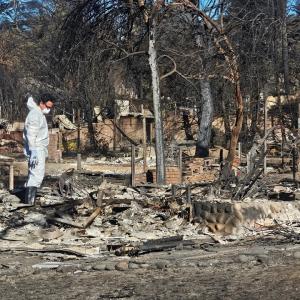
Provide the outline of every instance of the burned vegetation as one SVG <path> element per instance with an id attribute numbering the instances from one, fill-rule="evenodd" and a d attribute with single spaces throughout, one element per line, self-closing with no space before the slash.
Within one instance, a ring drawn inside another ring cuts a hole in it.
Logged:
<path id="1" fill-rule="evenodd" d="M 0 9 L 0 275 L 6 275 L 0 281 L 0 291 L 9 291 L 9 279 L 19 270 L 22 277 L 29 271 L 32 281 L 39 272 L 45 271 L 45 276 L 56 282 L 52 272 L 81 276 L 82 280 L 90 279 L 99 272 L 104 276 L 103 293 L 87 292 L 86 298 L 147 298 L 133 280 L 147 273 L 155 282 L 158 271 L 165 273 L 168 291 L 158 290 L 168 299 L 176 296 L 188 299 L 196 296 L 181 285 L 170 283 L 179 271 L 192 282 L 195 278 L 215 275 L 222 281 L 226 276 L 218 273 L 222 268 L 229 274 L 233 270 L 244 280 L 265 282 L 266 278 L 276 279 L 272 268 L 281 270 L 281 279 L 291 289 L 300 277 L 296 267 L 299 256 L 300 230 L 300 167 L 299 30 L 299 8 L 295 1 L 194 1 L 182 0 L 174 1 L 112 0 L 70 1 L 1 1 Z M 43 183 L 37 189 L 35 201 L 30 204 L 26 202 L 27 179 L 33 172 L 29 164 L 39 147 L 33 147 L 25 156 L 27 124 L 25 120 L 29 99 L 38 99 L 46 93 L 54 97 L 50 107 L 38 101 L 34 106 L 43 118 L 49 143 L 43 153 L 47 158 Z M 120 280 L 121 288 L 116 291 L 105 278 L 122 271 L 131 272 L 129 276 Z M 216 296 L 206 285 L 207 299 L 236 298 L 221 287 Z M 236 299 L 252 297 L 259 289 L 250 293 L 237 291 Z M 4 261 L 15 258 L 26 261 L 22 267 Z M 291 268 L 295 281 L 286 279 L 286 266 Z M 264 271 L 269 273 L 260 280 L 252 278 Z"/>

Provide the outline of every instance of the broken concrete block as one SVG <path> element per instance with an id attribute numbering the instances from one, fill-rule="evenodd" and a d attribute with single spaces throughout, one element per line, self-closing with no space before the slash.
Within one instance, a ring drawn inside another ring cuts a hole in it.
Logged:
<path id="1" fill-rule="evenodd" d="M 76 271 L 77 269 L 78 271 L 79 266 L 75 265 L 62 265 L 64 264 L 60 265 L 57 269 L 57 272 L 66 273 L 72 273 Z"/>
<path id="2" fill-rule="evenodd" d="M 115 269 L 119 271 L 124 271 L 128 270 L 129 265 L 128 262 L 129 261 L 121 261 L 115 265 Z"/>
<path id="3" fill-rule="evenodd" d="M 33 265 L 32 264 L 32 268 L 37 269 L 57 269 L 61 264 L 58 262 L 43 262 L 45 263 L 40 263 Z"/>
<path id="4" fill-rule="evenodd" d="M 84 265 L 86 266 L 82 266 L 81 269 L 83 271 L 84 271 L 88 272 L 93 270 L 93 267 L 90 265 Z"/>
<path id="5" fill-rule="evenodd" d="M 47 224 L 47 223 L 45 215 L 37 212 L 29 212 L 24 218 L 24 222 L 27 223 L 34 223 L 32 224 L 43 226 Z"/>
<path id="6" fill-rule="evenodd" d="M 141 265 L 137 264 L 131 262 L 128 264 L 128 268 L 131 269 L 138 269 L 141 267 L 139 266 Z"/>
<path id="7" fill-rule="evenodd" d="M 111 271 L 115 270 L 115 266 L 113 265 L 106 265 L 105 268 L 105 270 L 110 271 Z"/>
<path id="8" fill-rule="evenodd" d="M 164 269 L 170 266 L 170 262 L 166 260 L 162 260 L 157 262 L 156 263 L 155 265 L 157 269 Z"/>
<path id="9" fill-rule="evenodd" d="M 298 251 L 294 252 L 294 256 L 293 254 L 294 258 L 299 259 L 300 259 L 300 251 Z"/>
<path id="10" fill-rule="evenodd" d="M 247 252 L 244 253 L 244 255 L 249 255 L 254 256 L 252 255 L 261 256 L 268 255 L 269 251 L 265 249 L 262 247 L 258 246 L 254 246 L 254 247 L 249 248 Z"/>
<path id="11" fill-rule="evenodd" d="M 98 271 L 102 271 L 106 270 L 106 266 L 107 265 L 103 264 L 99 263 L 101 264 L 96 264 L 92 266 L 92 269 Z"/>
<path id="12" fill-rule="evenodd" d="M 244 255 L 242 254 L 238 256 L 238 258 L 239 262 L 244 263 L 251 262 L 249 261 L 254 261 L 255 259 L 255 257 L 250 255 Z"/>

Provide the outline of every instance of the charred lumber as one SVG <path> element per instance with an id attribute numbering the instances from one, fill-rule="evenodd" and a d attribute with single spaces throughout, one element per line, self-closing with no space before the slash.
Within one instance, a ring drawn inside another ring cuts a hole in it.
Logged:
<path id="1" fill-rule="evenodd" d="M 247 197 L 247 196 L 250 192 L 252 188 L 257 181 L 260 176 L 263 172 L 265 170 L 261 169 L 256 173 L 256 174 L 253 179 L 252 179 L 250 183 L 247 187 L 244 192 L 244 196 L 243 196 L 244 198 Z"/>
<path id="2" fill-rule="evenodd" d="M 59 223 L 70 226 L 77 228 L 83 229 L 83 224 L 78 223 L 71 220 L 66 219 L 64 218 L 52 217 L 47 219 L 49 220 L 47 221 L 52 221 L 58 223 Z"/>
<path id="3" fill-rule="evenodd" d="M 42 253 L 59 253 L 69 255 L 73 255 L 79 257 L 86 257 L 86 255 L 77 251 L 61 248 L 63 249 L 53 248 L 36 249 L 20 248 L 15 248 L 13 249 L 1 249 L 0 252 L 23 252 Z"/>
<path id="4" fill-rule="evenodd" d="M 101 210 L 101 208 L 97 207 L 94 211 L 86 220 L 85 222 L 81 223 L 76 222 L 62 217 L 49 217 L 47 221 L 59 223 L 77 228 L 82 229 L 84 229 L 90 226 L 98 215 L 100 214 Z"/>
<path id="5" fill-rule="evenodd" d="M 116 248 L 115 254 L 118 256 L 127 255 L 131 256 L 135 256 L 144 254 L 152 252 L 167 251 L 171 250 L 172 249 L 181 248 L 185 246 L 191 246 L 195 245 L 194 241 L 188 240 L 183 240 L 183 236 L 175 236 L 171 237 L 163 238 L 161 239 L 149 240 L 138 246 L 123 246 L 117 249 Z"/>
<path id="6" fill-rule="evenodd" d="M 143 243 L 143 246 L 148 246 L 162 244 L 170 242 L 176 242 L 183 241 L 183 236 L 181 235 L 177 235 L 179 236 L 175 236 L 163 238 L 153 240 L 149 240 Z"/>
<path id="7" fill-rule="evenodd" d="M 233 194 L 232 199 L 234 200 L 241 199 L 247 196 L 258 179 L 262 173 L 264 169 L 261 169 L 261 164 L 262 166 L 265 156 L 268 154 L 269 150 L 265 150 L 264 143 L 270 134 L 277 127 L 274 127 L 267 131 L 265 135 L 260 141 L 255 143 L 250 151 L 251 152 L 250 159 L 250 163 L 251 167 L 246 175 L 242 181 L 240 185 L 238 185 L 236 190 Z"/>
<path id="8" fill-rule="evenodd" d="M 99 207 L 94 210 L 94 211 L 87 219 L 84 223 L 83 226 L 83 228 L 86 228 L 90 226 L 98 215 L 101 213 L 101 208 Z"/>
<path id="9" fill-rule="evenodd" d="M 172 241 L 156 244 L 151 245 L 147 245 L 145 244 L 141 246 L 139 250 L 139 254 L 144 254 L 152 252 L 165 251 L 166 251 L 177 248 L 181 246 L 192 246 L 196 244 L 193 241 L 189 240 L 185 240 L 183 241 Z"/>
<path id="10" fill-rule="evenodd" d="M 246 175 L 241 184 L 237 188 L 237 190 L 233 195 L 232 199 L 235 200 L 239 199 L 244 198 L 254 184 L 262 173 L 263 169 L 260 167 L 263 161 L 265 156 L 267 155 L 268 151 L 264 151 L 266 152 L 260 152 L 262 153 L 259 159 L 256 163 L 251 171 Z"/>

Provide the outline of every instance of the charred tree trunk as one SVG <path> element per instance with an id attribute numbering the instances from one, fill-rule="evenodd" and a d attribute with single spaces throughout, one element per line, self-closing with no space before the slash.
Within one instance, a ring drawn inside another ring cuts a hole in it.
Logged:
<path id="1" fill-rule="evenodd" d="M 87 119 L 88 127 L 88 131 L 90 143 L 92 150 L 96 150 L 97 146 L 96 140 L 95 137 L 95 131 L 93 125 L 93 115 L 92 106 L 90 102 L 91 101 L 87 99 L 87 103 L 84 110 Z M 87 96 L 85 97 L 87 98 Z"/>
<path id="2" fill-rule="evenodd" d="M 288 43 L 287 22 L 287 11 L 286 13 L 287 1 L 285 0 L 281 0 L 280 3 L 281 24 L 282 56 L 283 80 L 284 78 L 284 92 L 286 100 L 289 104 L 290 85 L 289 87 L 289 56 Z M 292 103 L 290 103 L 291 114 L 292 120 L 291 125 L 293 129 L 297 128 L 297 122 L 298 124 L 297 115 L 297 110 L 293 110 Z"/>
<path id="3" fill-rule="evenodd" d="M 211 138 L 211 130 L 213 115 L 213 101 L 211 92 L 210 83 L 207 79 L 202 79 L 200 82 L 202 99 L 203 103 L 201 117 L 199 121 L 199 129 L 197 139 L 196 150 L 195 157 L 209 157 L 209 149 Z"/>
<path id="4" fill-rule="evenodd" d="M 165 164 L 164 153 L 163 132 L 162 117 L 161 113 L 160 98 L 159 74 L 158 70 L 157 61 L 157 54 L 155 45 L 156 41 L 156 19 L 155 14 L 150 21 L 149 28 L 149 63 L 151 71 L 152 79 L 153 104 L 154 109 L 155 125 L 155 135 L 156 157 L 156 166 L 157 184 L 165 184 Z"/>
<path id="5" fill-rule="evenodd" d="M 228 165 L 231 169 L 235 155 L 239 137 L 243 122 L 243 102 L 240 87 L 240 83 L 238 79 L 235 84 L 235 91 L 236 111 L 236 118 L 235 123 L 232 129 L 231 136 L 229 151 L 227 159 L 228 163 Z"/>
<path id="6" fill-rule="evenodd" d="M 189 117 L 189 112 L 187 111 L 183 111 L 182 117 L 183 123 L 186 139 L 187 140 L 193 140 L 193 136 L 192 132 L 191 123 Z"/>
<path id="7" fill-rule="evenodd" d="M 230 119 L 229 120 L 228 108 L 226 108 L 225 97 L 224 99 L 223 92 L 223 88 L 220 88 L 219 93 L 219 94 L 221 98 L 221 105 L 224 122 L 225 134 L 225 144 L 227 145 L 230 140 L 231 136 Z"/>
<path id="8" fill-rule="evenodd" d="M 289 94 L 289 65 L 288 44 L 287 26 L 286 13 L 286 0 L 281 0 L 280 3 L 281 7 L 280 12 L 281 10 L 281 27 L 282 47 L 282 58 L 283 70 L 284 84 L 285 94 L 287 98 Z"/>

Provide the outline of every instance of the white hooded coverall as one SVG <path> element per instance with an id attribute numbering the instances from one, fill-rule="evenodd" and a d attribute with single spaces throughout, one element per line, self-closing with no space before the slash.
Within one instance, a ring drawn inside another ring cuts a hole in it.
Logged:
<path id="1" fill-rule="evenodd" d="M 34 166 L 28 164 L 28 179 L 26 183 L 26 187 L 40 187 L 42 183 L 44 177 L 45 171 L 45 161 L 48 154 L 47 148 L 49 143 L 49 138 L 47 121 L 45 116 L 38 105 L 34 101 L 32 97 L 28 97 L 27 105 L 29 112 L 26 118 L 25 123 L 23 135 L 24 143 L 24 151 L 25 155 L 29 158 L 32 150 L 36 150 L 38 162 L 38 164 Z"/>

